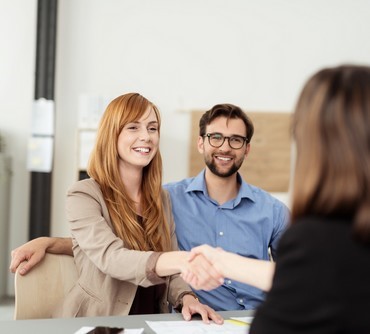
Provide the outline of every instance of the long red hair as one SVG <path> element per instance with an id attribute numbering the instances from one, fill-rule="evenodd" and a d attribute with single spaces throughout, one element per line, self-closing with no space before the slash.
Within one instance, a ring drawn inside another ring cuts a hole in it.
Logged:
<path id="1" fill-rule="evenodd" d="M 118 137 L 123 127 L 128 123 L 133 122 L 141 118 L 149 107 L 153 109 L 157 117 L 160 129 L 160 114 L 158 108 L 151 102 L 139 94 L 135 93 L 130 93 L 118 97 L 109 104 L 102 117 L 98 131 L 95 145 L 90 157 L 88 168 L 88 173 L 100 186 L 107 205 L 115 233 L 124 241 L 126 247 L 137 250 L 170 251 L 170 236 L 168 224 L 164 211 L 162 200 L 162 161 L 159 149 L 153 159 L 143 170 L 142 195 L 141 204 L 142 210 L 142 222 L 139 222 L 133 201 L 127 192 L 121 178 L 118 167 L 118 150 L 117 145 Z"/>

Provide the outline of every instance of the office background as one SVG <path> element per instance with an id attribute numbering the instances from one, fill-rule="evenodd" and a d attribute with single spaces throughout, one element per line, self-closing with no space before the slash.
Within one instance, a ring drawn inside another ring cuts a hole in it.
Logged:
<path id="1" fill-rule="evenodd" d="M 68 228 L 64 211 L 66 188 L 78 178 L 78 114 L 82 98 L 112 98 L 123 93 L 137 91 L 152 100 L 160 108 L 163 119 L 161 146 L 164 163 L 164 182 L 178 180 L 188 176 L 189 139 L 192 110 L 205 110 L 217 103 L 231 102 L 247 110 L 277 112 L 291 111 L 304 81 L 317 69 L 346 62 L 370 63 L 370 0 L 118 0 L 60 0 L 58 4 L 55 97 L 54 165 L 53 170 L 51 210 L 51 234 L 55 236 L 68 236 Z M 27 241 L 30 198 L 30 174 L 27 168 L 27 146 L 31 125 L 31 115 L 34 96 L 37 7 L 37 0 L 0 0 L 0 133 L 5 143 L 3 151 L 11 160 L 11 170 L 7 219 L 8 233 L 6 249 L 1 248 L 1 262 L 8 263 L 11 249 Z M 8 274 L 0 278 L 7 280 L 6 293 L 13 294 L 13 276 Z"/>

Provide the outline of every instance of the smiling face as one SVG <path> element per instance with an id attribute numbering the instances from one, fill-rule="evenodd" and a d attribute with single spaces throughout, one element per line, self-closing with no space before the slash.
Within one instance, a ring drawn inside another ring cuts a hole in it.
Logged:
<path id="1" fill-rule="evenodd" d="M 238 171 L 249 152 L 250 144 L 246 143 L 239 149 L 233 149 L 230 147 L 227 139 L 225 139 L 223 145 L 217 148 L 213 147 L 210 145 L 207 137 L 198 137 L 198 151 L 203 154 L 206 166 L 212 173 L 220 177 L 229 177 Z M 226 137 L 235 135 L 244 137 L 247 135 L 245 124 L 242 119 L 237 118 L 235 119 L 228 119 L 222 116 L 214 119 L 206 128 L 206 133 L 219 133 Z"/>
<path id="2" fill-rule="evenodd" d="M 118 137 L 118 142 L 117 142 L 120 167 L 125 169 L 134 167 L 142 169 L 149 164 L 157 152 L 159 145 L 159 124 L 154 110 L 149 106 L 148 109 L 140 119 L 126 124 L 122 129 Z"/>

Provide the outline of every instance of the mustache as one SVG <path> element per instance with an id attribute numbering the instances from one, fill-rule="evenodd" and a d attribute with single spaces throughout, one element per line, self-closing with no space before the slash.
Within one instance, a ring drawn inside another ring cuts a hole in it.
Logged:
<path id="1" fill-rule="evenodd" d="M 213 152 L 211 156 L 213 157 L 218 156 L 226 156 L 231 158 L 235 158 L 236 156 L 236 155 L 231 153 L 231 151 L 228 151 L 224 152 Z"/>

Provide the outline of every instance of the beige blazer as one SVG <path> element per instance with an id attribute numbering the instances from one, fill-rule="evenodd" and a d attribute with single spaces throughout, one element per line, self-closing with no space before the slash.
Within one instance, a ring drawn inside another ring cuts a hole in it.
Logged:
<path id="1" fill-rule="evenodd" d="M 145 287 L 160 283 L 167 283 L 167 288 L 160 305 L 161 312 L 165 313 L 169 311 L 169 304 L 177 307 L 184 292 L 191 292 L 190 288 L 177 274 L 164 279 L 156 275 L 154 268 L 159 253 L 148 251 L 137 251 L 126 248 L 122 240 L 114 234 L 108 211 L 99 186 L 93 179 L 86 179 L 75 183 L 69 190 L 67 196 L 67 216 L 70 226 L 72 237 L 74 258 L 79 275 L 78 281 L 64 299 L 61 304 L 57 306 L 53 313 L 53 317 L 70 317 L 128 315 L 139 285 Z M 177 244 L 169 194 L 163 189 L 162 194 L 165 211 L 170 227 L 172 242 L 172 249 L 177 250 Z"/>

